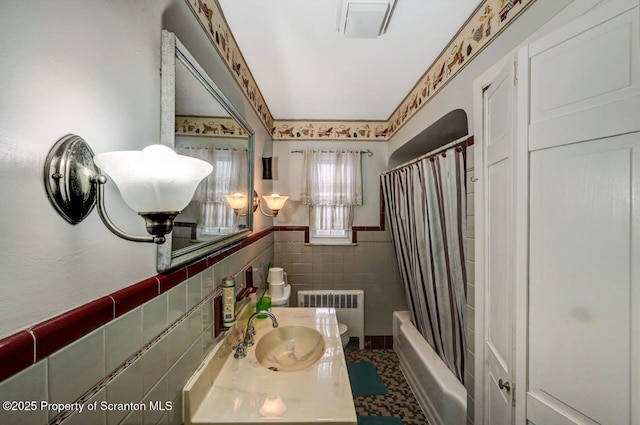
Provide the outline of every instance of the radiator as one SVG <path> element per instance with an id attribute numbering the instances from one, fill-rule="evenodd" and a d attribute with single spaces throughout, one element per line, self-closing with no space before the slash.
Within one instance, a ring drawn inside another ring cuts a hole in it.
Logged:
<path id="1" fill-rule="evenodd" d="M 335 308 L 338 321 L 348 326 L 350 337 L 357 337 L 360 349 L 364 349 L 364 294 L 363 290 L 304 290 L 298 292 L 298 307 L 330 307 Z"/>

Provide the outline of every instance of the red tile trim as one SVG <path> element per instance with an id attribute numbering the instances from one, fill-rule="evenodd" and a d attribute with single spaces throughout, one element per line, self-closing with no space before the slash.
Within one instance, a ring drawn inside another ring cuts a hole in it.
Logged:
<path id="1" fill-rule="evenodd" d="M 163 293 L 169 290 L 183 282 L 188 279 L 187 266 L 185 266 L 165 274 L 161 274 L 156 277 L 159 279 L 160 285 L 160 293 Z"/>
<path id="2" fill-rule="evenodd" d="M 0 382 L 19 372 L 104 325 L 110 321 L 141 305 L 184 281 L 230 255 L 266 236 L 273 232 L 273 227 L 253 233 L 242 241 L 223 251 L 197 261 L 166 274 L 156 275 L 81 306 L 35 325 L 28 329 L 11 335 L 0 340 Z"/>
<path id="3" fill-rule="evenodd" d="M 188 277 L 192 277 L 205 270 L 208 268 L 207 260 L 208 259 L 204 258 L 199 260 L 194 263 L 187 265 L 187 273 Z"/>
<path id="4" fill-rule="evenodd" d="M 274 226 L 272 231 L 303 231 L 304 233 L 304 243 L 309 243 L 310 241 L 310 237 L 309 226 Z"/>
<path id="5" fill-rule="evenodd" d="M 35 336 L 36 342 L 35 346 L 36 358 L 35 360 L 38 361 L 46 357 L 77 340 L 110 321 L 114 318 L 114 305 L 111 297 L 107 296 L 93 301 L 34 326 L 30 329 Z"/>
<path id="6" fill-rule="evenodd" d="M 245 287 L 248 288 L 253 288 L 253 268 L 250 266 L 245 269 Z"/>
<path id="7" fill-rule="evenodd" d="M 357 232 L 368 231 L 384 231 L 386 218 L 384 198 L 383 194 L 382 181 L 380 181 L 379 188 L 380 193 L 379 200 L 380 198 L 379 215 L 379 226 L 352 226 L 352 243 L 357 243 Z M 310 239 L 309 226 L 275 226 L 271 229 L 274 231 L 304 231 L 304 243 L 309 243 Z M 472 135 L 469 139 L 473 139 Z"/>
<path id="8" fill-rule="evenodd" d="M 0 381 L 1 381 L 27 368 L 35 362 L 35 341 L 33 335 L 26 331 L 22 331 L 0 340 L 0 363 L 2 366 L 0 369 Z"/>
<path id="9" fill-rule="evenodd" d="M 155 277 L 150 277 L 150 278 L 115 292 L 110 295 L 114 302 L 114 317 L 117 318 L 159 295 L 160 293 L 160 289 L 159 280 Z"/>
<path id="10" fill-rule="evenodd" d="M 214 297 L 214 338 L 217 338 L 220 334 L 222 332 L 228 329 L 227 327 L 223 326 L 222 321 L 222 295 L 221 293 Z"/>

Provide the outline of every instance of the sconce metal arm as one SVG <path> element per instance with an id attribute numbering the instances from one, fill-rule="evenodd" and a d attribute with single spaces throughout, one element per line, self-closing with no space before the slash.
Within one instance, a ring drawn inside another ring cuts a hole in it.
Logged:
<path id="1" fill-rule="evenodd" d="M 162 244 L 166 240 L 164 236 L 137 236 L 128 234 L 116 227 L 107 214 L 104 203 L 104 185 L 107 181 L 107 177 L 101 174 L 96 174 L 91 179 L 96 189 L 96 193 L 97 197 L 96 202 L 99 215 L 102 221 L 109 230 L 117 236 L 124 239 L 135 242 L 149 242 L 158 244 Z"/>
<path id="2" fill-rule="evenodd" d="M 271 210 L 272 212 L 271 214 L 267 213 L 263 210 L 262 203 L 262 202 L 259 198 L 257 201 L 258 207 L 260 211 L 264 216 L 271 217 L 277 217 L 278 213 L 278 211 L 275 211 Z"/>

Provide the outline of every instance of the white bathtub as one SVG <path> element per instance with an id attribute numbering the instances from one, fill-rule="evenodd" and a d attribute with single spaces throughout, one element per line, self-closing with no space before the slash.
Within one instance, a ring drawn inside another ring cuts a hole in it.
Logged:
<path id="1" fill-rule="evenodd" d="M 399 358 L 401 368 L 408 382 L 428 420 L 430 425 L 466 425 L 466 389 L 457 379 L 414 326 L 411 322 L 409 311 L 395 311 L 394 316 L 394 348 Z"/>

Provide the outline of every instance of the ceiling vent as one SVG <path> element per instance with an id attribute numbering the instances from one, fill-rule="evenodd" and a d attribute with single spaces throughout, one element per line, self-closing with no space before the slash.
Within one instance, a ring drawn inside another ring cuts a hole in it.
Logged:
<path id="1" fill-rule="evenodd" d="M 388 27 L 389 21 L 395 6 L 396 0 L 341 0 L 339 9 L 338 30 L 343 33 L 348 38 L 375 38 L 385 33 Z"/>

